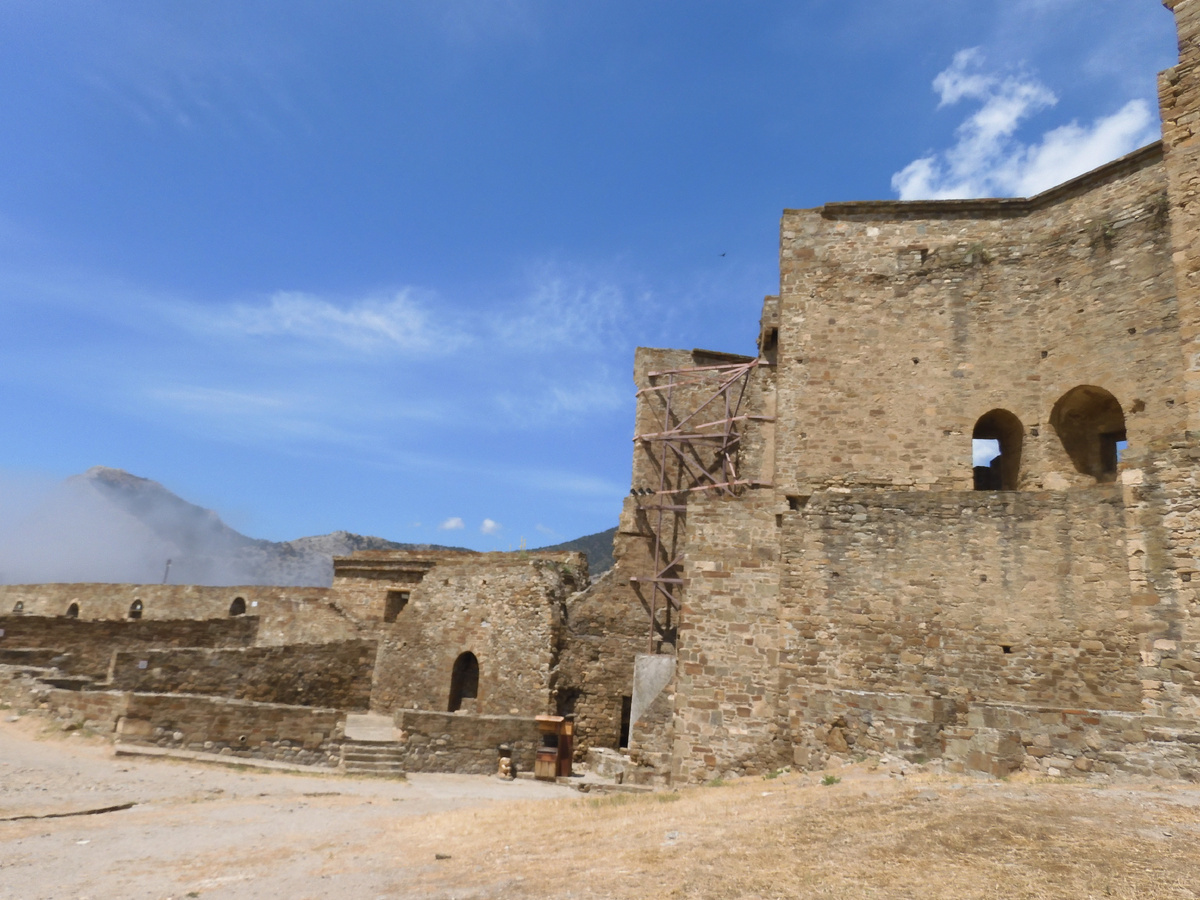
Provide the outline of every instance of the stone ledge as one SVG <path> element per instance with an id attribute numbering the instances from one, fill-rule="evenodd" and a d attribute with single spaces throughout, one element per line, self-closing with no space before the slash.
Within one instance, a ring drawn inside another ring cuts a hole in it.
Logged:
<path id="1" fill-rule="evenodd" d="M 276 761 L 216 754 L 199 751 L 193 751 L 120 743 L 115 743 L 114 748 L 114 756 L 138 756 L 174 759 L 233 767 L 253 768 L 270 771 L 329 776 L 333 775 L 341 777 L 343 773 L 338 768 L 285 763 Z"/>

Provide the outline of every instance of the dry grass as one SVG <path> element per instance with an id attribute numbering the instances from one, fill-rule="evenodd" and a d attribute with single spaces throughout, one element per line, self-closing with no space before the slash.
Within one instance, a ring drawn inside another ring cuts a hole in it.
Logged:
<path id="1" fill-rule="evenodd" d="M 851 770 L 839 784 L 823 785 L 812 776 L 744 780 L 732 786 L 691 788 L 676 794 L 619 795 L 451 813 L 397 824 L 379 839 L 404 850 L 406 861 L 429 860 L 408 870 L 406 888 L 427 897 L 471 897 L 880 898 L 1200 898 L 1200 791 L 1194 788 L 1094 787 L 1067 784 L 975 782 L 925 778 L 917 782 Z"/>

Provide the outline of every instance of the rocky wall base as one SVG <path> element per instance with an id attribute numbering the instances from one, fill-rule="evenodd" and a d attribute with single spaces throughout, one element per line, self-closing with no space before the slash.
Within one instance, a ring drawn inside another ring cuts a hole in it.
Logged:
<path id="1" fill-rule="evenodd" d="M 968 712 L 965 727 L 949 728 L 945 735 L 945 757 L 948 771 L 978 771 L 1001 777 L 1018 771 L 1047 776 L 1127 775 L 1200 782 L 1200 722 L 1147 716 L 1140 713 L 1093 710 L 1071 710 L 992 704 L 973 704 Z"/>
<path id="2" fill-rule="evenodd" d="M 482 715 L 405 710 L 395 713 L 396 726 L 405 734 L 402 743 L 404 750 L 403 766 L 406 771 L 490 775 L 497 772 L 500 745 L 512 747 L 513 765 L 519 773 L 533 771 L 535 755 L 541 738 L 534 717 Z"/>
<path id="3" fill-rule="evenodd" d="M 948 772 L 976 772 L 1001 777 L 1020 772 L 1055 777 L 1134 776 L 1200 782 L 1200 721 L 1148 715 L 1142 712 L 1029 706 L 1013 704 L 955 702 L 948 699 L 852 691 L 813 691 L 802 707 L 794 709 L 789 723 L 795 766 L 809 771 L 891 754 L 919 763 L 940 759 Z"/>

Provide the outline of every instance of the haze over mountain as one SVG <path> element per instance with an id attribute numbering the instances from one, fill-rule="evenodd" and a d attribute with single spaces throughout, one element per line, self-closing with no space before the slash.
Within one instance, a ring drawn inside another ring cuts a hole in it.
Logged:
<path id="1" fill-rule="evenodd" d="M 253 584 L 328 586 L 332 580 L 332 557 L 362 550 L 441 548 L 441 545 L 407 544 L 340 531 L 283 542 L 253 539 L 226 525 L 215 512 L 190 503 L 156 482 L 116 469 L 97 466 L 62 482 L 32 510 L 9 521 L 0 521 L 0 583 L 84 582 L 179 583 L 212 585 Z"/>
<path id="2" fill-rule="evenodd" d="M 603 531 L 558 544 L 537 548 L 544 550 L 579 551 L 586 553 L 589 563 L 589 571 L 593 580 L 613 566 L 613 543 L 616 527 Z"/>

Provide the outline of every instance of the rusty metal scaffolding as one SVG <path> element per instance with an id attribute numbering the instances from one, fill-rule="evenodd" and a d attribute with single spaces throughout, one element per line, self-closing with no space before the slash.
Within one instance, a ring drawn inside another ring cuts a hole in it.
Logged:
<path id="1" fill-rule="evenodd" d="M 711 491 L 734 496 L 747 487 L 771 485 L 741 477 L 738 468 L 742 424 L 751 421 L 773 421 L 773 417 L 741 413 L 751 375 L 759 367 L 773 364 L 760 358 L 737 363 L 649 372 L 650 385 L 638 391 L 639 400 L 653 393 L 662 397 L 661 418 L 657 430 L 636 434 L 634 440 L 644 446 L 656 466 L 657 488 L 635 485 L 632 492 L 639 500 L 637 508 L 650 535 L 652 568 L 647 574 L 630 577 L 632 582 L 649 588 L 649 597 L 641 595 L 650 619 L 650 653 L 655 652 L 656 636 L 671 641 L 672 619 L 680 608 L 682 584 L 680 543 L 685 522 L 688 494 Z M 680 407 L 689 399 L 696 405 L 690 409 Z"/>

